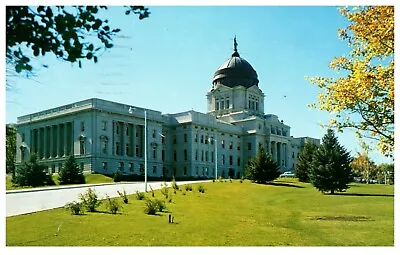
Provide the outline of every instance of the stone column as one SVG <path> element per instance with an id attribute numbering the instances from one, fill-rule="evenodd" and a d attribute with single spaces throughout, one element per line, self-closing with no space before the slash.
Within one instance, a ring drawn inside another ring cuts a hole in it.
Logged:
<path id="1" fill-rule="evenodd" d="M 63 153 L 62 152 L 62 140 L 61 129 L 62 131 L 61 126 L 61 124 L 58 124 L 57 127 L 57 157 L 62 157 Z"/>
<path id="2" fill-rule="evenodd" d="M 52 134 L 53 144 L 53 148 L 52 155 L 53 153 L 53 158 L 56 158 L 58 155 L 58 127 L 57 125 L 53 125 L 52 130 L 53 136 Z"/>
<path id="3" fill-rule="evenodd" d="M 37 137 L 38 143 L 38 158 L 41 159 L 42 159 L 42 134 L 41 135 L 42 128 L 38 128 L 38 139 Z"/>

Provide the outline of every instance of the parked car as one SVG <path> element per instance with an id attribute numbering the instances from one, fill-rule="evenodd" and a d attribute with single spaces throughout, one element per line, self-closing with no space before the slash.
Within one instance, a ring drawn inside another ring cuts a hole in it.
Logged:
<path id="1" fill-rule="evenodd" d="M 278 177 L 295 177 L 294 173 L 293 173 L 289 171 L 290 172 L 285 172 Z"/>

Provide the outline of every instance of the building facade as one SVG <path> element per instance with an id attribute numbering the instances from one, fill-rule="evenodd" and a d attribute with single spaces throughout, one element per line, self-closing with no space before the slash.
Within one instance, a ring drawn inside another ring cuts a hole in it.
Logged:
<path id="1" fill-rule="evenodd" d="M 239 55 L 235 38 L 234 43 L 234 51 L 231 57 L 215 72 L 211 88 L 207 94 L 207 113 L 188 111 L 175 114 L 163 114 L 157 111 L 94 98 L 19 117 L 17 121 L 17 164 L 27 161 L 31 153 L 36 153 L 42 163 L 48 166 L 49 172 L 58 172 L 68 155 L 73 154 L 84 171 L 111 174 L 119 169 L 123 174 L 144 175 L 145 134 L 147 133 L 147 172 L 149 176 L 204 177 L 214 177 L 216 165 L 218 176 L 228 177 L 228 171 L 233 171 L 237 177 L 241 176 L 249 159 L 257 154 L 260 147 L 271 153 L 273 158 L 280 166 L 281 172 L 293 170 L 297 162 L 297 156 L 306 141 L 319 144 L 319 139 L 304 137 L 295 138 L 290 135 L 290 127 L 279 120 L 277 115 L 264 113 L 264 94 L 258 86 L 259 80 L 256 72 L 250 64 Z M 147 117 L 147 132 L 144 127 L 145 113 Z"/>

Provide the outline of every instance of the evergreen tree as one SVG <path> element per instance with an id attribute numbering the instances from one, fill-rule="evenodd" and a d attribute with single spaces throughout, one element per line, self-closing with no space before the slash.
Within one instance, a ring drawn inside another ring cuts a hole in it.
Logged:
<path id="1" fill-rule="evenodd" d="M 50 175 L 48 174 L 46 166 L 38 163 L 38 159 L 36 154 L 32 153 L 28 162 L 24 162 L 23 165 L 17 168 L 13 177 L 12 182 L 19 186 L 30 186 L 35 187 L 47 185 L 53 185 L 55 184 Z"/>
<path id="2" fill-rule="evenodd" d="M 62 168 L 59 172 L 59 180 L 60 184 L 81 184 L 85 183 L 85 178 L 82 171 L 76 161 L 75 157 L 71 154 L 66 160 Z"/>
<path id="3" fill-rule="evenodd" d="M 314 152 L 318 149 L 318 145 L 315 144 L 310 142 L 306 142 L 304 148 L 302 149 L 298 155 L 298 159 L 295 172 L 295 176 L 302 182 L 309 182 L 310 179 L 309 176 L 312 163 L 312 160 Z"/>
<path id="4" fill-rule="evenodd" d="M 258 183 L 265 183 L 273 180 L 279 177 L 280 173 L 278 164 L 274 161 L 269 153 L 265 152 L 263 148 L 260 148 L 258 153 L 255 158 L 250 159 L 246 168 L 246 178 L 250 180 L 254 181 Z"/>
<path id="5" fill-rule="evenodd" d="M 337 137 L 336 138 L 332 129 L 328 129 L 327 134 L 322 139 L 322 144 L 314 153 L 310 175 L 310 180 L 314 187 L 323 192 L 330 191 L 331 195 L 336 191 L 343 191 L 349 188 L 348 184 L 353 180 L 350 164 L 352 160 L 349 152 L 347 152 L 345 148 L 339 144 Z"/>

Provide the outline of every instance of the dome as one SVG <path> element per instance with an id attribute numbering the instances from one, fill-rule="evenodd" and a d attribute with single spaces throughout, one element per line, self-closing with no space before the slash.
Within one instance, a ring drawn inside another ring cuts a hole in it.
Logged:
<path id="1" fill-rule="evenodd" d="M 233 87 L 241 85 L 248 88 L 254 85 L 258 85 L 258 76 L 256 72 L 252 66 L 245 59 L 241 58 L 237 50 L 236 36 L 234 42 L 234 52 L 230 58 L 223 64 L 217 70 L 214 75 L 213 82 L 214 87 L 222 84 L 229 87 Z"/>

